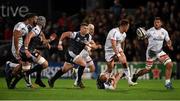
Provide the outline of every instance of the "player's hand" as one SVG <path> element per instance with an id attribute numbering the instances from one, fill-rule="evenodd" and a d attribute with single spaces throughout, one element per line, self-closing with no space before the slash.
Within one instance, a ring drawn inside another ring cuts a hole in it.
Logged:
<path id="1" fill-rule="evenodd" d="M 102 49 L 102 45 L 99 44 L 98 47 L 98 49 Z"/>
<path id="2" fill-rule="evenodd" d="M 23 63 L 22 62 L 22 60 L 20 56 L 19 51 L 16 51 L 16 58 L 19 64 Z"/>
<path id="3" fill-rule="evenodd" d="M 169 50 L 173 51 L 174 50 L 172 46 L 168 46 Z"/>
<path id="4" fill-rule="evenodd" d="M 63 50 L 63 48 L 62 44 L 58 44 L 58 50 Z"/>
<path id="5" fill-rule="evenodd" d="M 50 44 L 46 44 L 46 47 L 49 49 L 51 49 L 51 45 Z"/>
<path id="6" fill-rule="evenodd" d="M 120 52 L 118 58 L 119 62 L 124 63 L 126 63 L 126 57 L 124 53 L 122 52 Z"/>
<path id="7" fill-rule="evenodd" d="M 29 58 L 31 57 L 31 52 L 30 54 L 29 49 L 28 51 L 26 48 L 25 53 L 28 59 Z"/>
<path id="8" fill-rule="evenodd" d="M 50 41 L 51 41 L 55 40 L 57 36 L 56 33 L 54 33 L 50 35 Z"/>
<path id="9" fill-rule="evenodd" d="M 20 56 L 18 55 L 16 58 L 19 64 L 22 64 L 22 60 Z"/>

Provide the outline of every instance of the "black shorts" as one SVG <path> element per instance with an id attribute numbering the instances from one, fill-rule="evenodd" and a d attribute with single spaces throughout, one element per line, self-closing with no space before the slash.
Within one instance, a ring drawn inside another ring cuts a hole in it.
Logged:
<path id="1" fill-rule="evenodd" d="M 65 61 L 72 64 L 76 64 L 72 61 L 75 59 L 71 56 L 70 57 L 69 51 L 66 51 L 65 54 Z"/>

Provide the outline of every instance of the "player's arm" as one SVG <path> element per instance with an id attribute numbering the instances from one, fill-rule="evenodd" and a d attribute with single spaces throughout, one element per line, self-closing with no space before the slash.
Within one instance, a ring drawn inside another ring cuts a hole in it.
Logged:
<path id="1" fill-rule="evenodd" d="M 120 57 L 120 54 L 117 48 L 116 47 L 116 43 L 117 45 L 116 40 L 112 39 L 111 40 L 113 50 L 118 57 Z"/>
<path id="2" fill-rule="evenodd" d="M 172 41 L 170 40 L 168 40 L 167 43 L 168 48 L 171 50 L 173 50 Z"/>
<path id="3" fill-rule="evenodd" d="M 26 56 L 30 58 L 31 57 L 31 53 L 28 51 L 28 47 L 31 40 L 35 35 L 35 33 L 31 31 L 32 32 L 29 32 L 25 38 L 24 44 L 24 48 L 25 50 Z"/>
<path id="4" fill-rule="evenodd" d="M 44 44 L 46 48 L 47 47 L 49 50 L 51 47 L 50 43 L 49 45 L 50 39 L 46 39 L 46 38 L 43 32 L 40 33 L 41 39 L 42 43 L 43 41 L 43 46 Z"/>
<path id="5" fill-rule="evenodd" d="M 59 39 L 58 48 L 59 50 L 63 50 L 62 43 L 63 40 L 67 38 L 71 38 L 72 34 L 72 32 L 68 31 L 70 32 L 63 32 L 60 38 Z"/>
<path id="6" fill-rule="evenodd" d="M 167 31 L 166 30 L 164 31 L 165 35 L 165 39 L 167 46 L 170 50 L 173 50 L 172 42 Z"/>
<path id="7" fill-rule="evenodd" d="M 27 49 L 28 49 L 29 44 L 31 40 L 35 35 L 35 33 L 31 31 L 32 32 L 29 32 L 25 38 L 24 46 L 26 50 Z"/>
<path id="8" fill-rule="evenodd" d="M 102 47 L 101 45 L 97 45 L 94 41 L 95 40 L 91 40 L 89 44 L 91 45 L 91 48 L 95 50 L 96 49 L 98 49 Z"/>
<path id="9" fill-rule="evenodd" d="M 14 41 L 15 49 L 17 57 L 17 58 L 21 58 L 19 56 L 19 44 L 18 46 L 19 42 L 19 39 L 22 35 L 21 31 L 17 30 L 16 30 L 13 32 L 14 36 Z"/>

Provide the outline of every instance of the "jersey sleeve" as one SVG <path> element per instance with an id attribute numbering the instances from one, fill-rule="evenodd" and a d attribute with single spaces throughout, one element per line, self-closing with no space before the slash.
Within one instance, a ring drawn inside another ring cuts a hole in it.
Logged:
<path id="1" fill-rule="evenodd" d="M 113 40 L 117 40 L 117 36 L 116 38 L 117 34 L 116 30 L 112 30 L 108 33 L 110 34 L 110 39 Z"/>
<path id="2" fill-rule="evenodd" d="M 76 36 L 77 32 L 71 32 L 70 34 L 70 38 L 74 39 Z"/>
<path id="3" fill-rule="evenodd" d="M 25 25 L 21 23 L 20 23 L 13 29 L 21 32 L 25 27 Z"/>
<path id="4" fill-rule="evenodd" d="M 88 40 L 89 42 L 92 41 L 92 37 L 89 33 L 89 39 Z"/>
<path id="5" fill-rule="evenodd" d="M 36 27 L 35 27 L 30 31 L 32 32 L 36 35 L 34 36 L 38 36 L 40 34 L 41 30 L 37 25 Z"/>
<path id="6" fill-rule="evenodd" d="M 168 33 L 165 29 L 164 31 L 165 37 L 166 42 L 170 40 L 170 38 Z"/>

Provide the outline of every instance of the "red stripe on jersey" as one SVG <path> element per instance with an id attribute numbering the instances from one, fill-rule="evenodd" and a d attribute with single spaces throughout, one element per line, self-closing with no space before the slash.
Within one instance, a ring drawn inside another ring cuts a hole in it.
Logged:
<path id="1" fill-rule="evenodd" d="M 161 54 L 160 58 L 168 58 L 170 57 L 166 54 L 162 55 Z"/>

